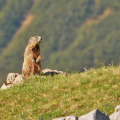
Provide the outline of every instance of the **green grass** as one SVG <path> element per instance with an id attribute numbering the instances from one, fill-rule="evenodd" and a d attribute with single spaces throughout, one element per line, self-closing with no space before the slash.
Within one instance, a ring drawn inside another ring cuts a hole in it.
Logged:
<path id="1" fill-rule="evenodd" d="M 57 117 L 72 115 L 78 116 L 78 117 L 91 111 L 98 108 L 101 111 L 108 115 L 110 115 L 116 106 L 117 105 L 119 105 L 120 101 L 120 94 L 119 90 L 120 82 L 120 66 L 116 67 L 112 66 L 107 67 L 103 66 L 103 67 L 96 69 L 85 70 L 85 72 L 79 73 L 73 73 L 66 75 L 68 76 L 62 75 L 55 75 L 54 77 L 48 76 L 32 76 L 23 83 L 19 85 L 14 86 L 10 89 L 4 90 L 0 90 L 0 119 L 5 120 L 22 120 L 22 119 L 26 120 L 30 119 L 39 120 L 40 118 L 46 120 L 50 120 Z"/>

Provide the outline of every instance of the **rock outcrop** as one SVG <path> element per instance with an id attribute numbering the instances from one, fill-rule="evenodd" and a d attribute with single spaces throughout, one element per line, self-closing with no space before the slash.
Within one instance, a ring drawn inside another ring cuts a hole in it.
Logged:
<path id="1" fill-rule="evenodd" d="M 74 116 L 66 116 L 68 117 L 64 117 L 53 119 L 54 120 L 78 120 L 78 117 Z"/>
<path id="2" fill-rule="evenodd" d="M 42 71 L 42 75 L 51 75 L 52 76 L 56 74 L 61 74 L 66 75 L 67 73 L 62 71 L 54 70 L 52 70 L 47 68 L 43 70 Z"/>
<path id="3" fill-rule="evenodd" d="M 120 105 L 118 105 L 117 107 L 116 105 L 115 112 L 110 115 L 110 120 L 120 120 Z"/>
<path id="4" fill-rule="evenodd" d="M 2 85 L 1 89 L 3 90 L 9 88 L 14 85 L 17 84 L 21 83 L 23 80 L 22 75 L 17 73 L 9 73 L 4 84 Z"/>
<path id="5" fill-rule="evenodd" d="M 103 113 L 101 112 L 97 109 L 87 114 L 80 117 L 79 116 L 79 120 L 110 120 L 108 116 L 107 116 Z"/>
<path id="6" fill-rule="evenodd" d="M 115 111 L 110 117 L 106 115 L 97 109 L 87 114 L 80 116 L 79 118 L 75 116 L 71 116 L 56 118 L 52 120 L 120 120 L 120 105 L 116 107 L 115 110 Z"/>

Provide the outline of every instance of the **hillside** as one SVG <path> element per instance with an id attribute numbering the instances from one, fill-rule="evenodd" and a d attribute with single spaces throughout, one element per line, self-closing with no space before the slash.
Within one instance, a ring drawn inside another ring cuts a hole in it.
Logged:
<path id="1" fill-rule="evenodd" d="M 59 2 L 55 0 L 48 1 L 46 0 L 42 1 L 42 0 L 26 0 L 22 1 L 20 5 L 18 0 L 14 1 L 15 2 L 4 0 L 4 2 L 0 0 L 0 51 L 0 74 L 1 84 L 5 79 L 9 72 L 17 72 L 21 73 L 23 57 L 24 50 L 30 36 L 39 35 L 44 38 L 41 44 L 42 59 L 43 57 L 42 64 L 42 68 L 48 68 L 61 70 L 65 71 L 68 70 L 69 72 L 74 71 L 83 71 L 83 67 L 89 68 L 94 67 L 98 67 L 102 62 L 106 65 L 110 64 L 112 60 L 114 65 L 118 65 L 120 60 L 119 55 L 119 50 L 120 46 L 118 43 L 120 40 L 120 21 L 119 23 L 120 15 L 120 4 L 119 0 L 114 0 L 114 2 L 111 0 L 74 0 L 76 1 L 68 0 L 60 0 Z"/>
<path id="2" fill-rule="evenodd" d="M 98 108 L 100 111 L 110 116 L 117 104 L 118 106 L 120 102 L 120 92 L 118 91 L 120 84 L 120 66 L 116 67 L 112 66 L 107 67 L 103 66 L 102 68 L 96 69 L 85 70 L 85 72 L 79 73 L 73 73 L 66 75 L 68 76 L 57 75 L 52 77 L 50 76 L 31 76 L 31 78 L 27 80 L 23 83 L 17 86 L 17 85 L 12 87 L 12 88 L 5 90 L 0 90 L 0 119 L 4 120 L 9 119 L 15 120 L 18 119 L 31 119 L 38 120 L 36 119 L 50 120 L 57 117 L 72 115 L 80 116 Z"/>

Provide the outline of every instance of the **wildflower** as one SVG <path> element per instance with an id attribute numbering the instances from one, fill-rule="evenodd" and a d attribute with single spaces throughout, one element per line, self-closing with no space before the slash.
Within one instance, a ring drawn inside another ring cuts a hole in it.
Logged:
<path id="1" fill-rule="evenodd" d="M 93 105 L 96 106 L 96 103 Z"/>
<path id="2" fill-rule="evenodd" d="M 25 116 L 20 116 L 23 117 Z"/>
<path id="3" fill-rule="evenodd" d="M 113 110 L 111 110 L 111 113 L 113 113 Z"/>
<path id="4" fill-rule="evenodd" d="M 43 119 L 43 117 L 42 117 L 39 119 Z"/>
<path id="5" fill-rule="evenodd" d="M 55 105 L 55 102 L 53 102 L 53 105 Z"/>

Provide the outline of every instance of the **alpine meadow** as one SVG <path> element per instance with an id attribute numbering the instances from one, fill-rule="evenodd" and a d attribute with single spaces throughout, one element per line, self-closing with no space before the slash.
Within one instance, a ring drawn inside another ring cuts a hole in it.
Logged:
<path id="1" fill-rule="evenodd" d="M 120 33 L 120 0 L 46 0 L 0 0 L 0 88 L 0 120 L 36 120 L 40 119 L 47 120 L 59 120 L 64 118 L 66 120 L 73 120 L 73 117 L 80 120 L 85 118 L 92 120 L 116 120 L 120 118 L 120 90 L 119 92 L 120 84 Z M 72 118 L 68 118 L 71 116 L 72 114 Z"/>

